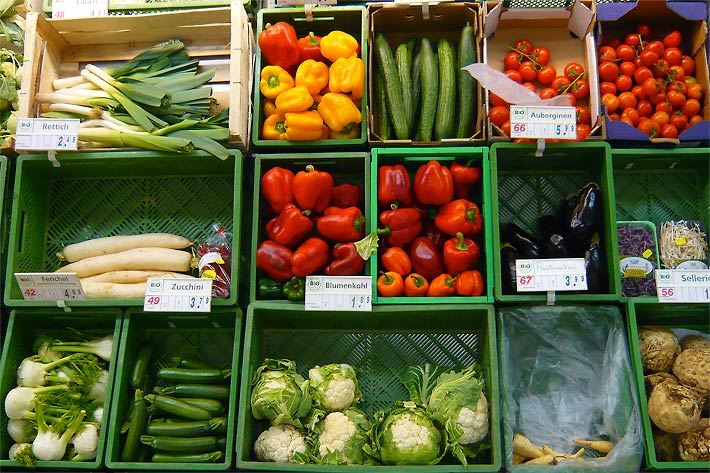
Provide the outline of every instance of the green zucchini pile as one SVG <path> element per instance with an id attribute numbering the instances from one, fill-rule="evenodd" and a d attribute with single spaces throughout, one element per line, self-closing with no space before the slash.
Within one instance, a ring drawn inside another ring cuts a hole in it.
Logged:
<path id="1" fill-rule="evenodd" d="M 182 463 L 213 463 L 223 461 L 226 450 L 227 413 L 230 390 L 229 384 L 231 373 L 229 369 L 221 370 L 197 360 L 182 358 L 174 358 L 174 367 L 161 368 L 157 373 L 157 383 L 161 386 L 153 388 L 153 394 L 147 394 L 153 381 L 147 372 L 153 348 L 149 345 L 143 345 L 139 351 L 131 376 L 130 384 L 134 392 L 134 397 L 121 432 L 125 434 L 120 461 L 125 462 Z"/>
<path id="2" fill-rule="evenodd" d="M 377 34 L 375 41 L 376 70 L 374 82 L 378 128 L 376 132 L 382 140 L 412 140 L 420 142 L 439 141 L 443 139 L 468 138 L 473 134 L 476 99 L 476 85 L 474 79 L 461 68 L 477 61 L 474 27 L 467 23 L 461 32 L 458 45 L 446 39 L 439 39 L 436 43 L 425 37 L 420 40 L 411 39 L 399 45 L 393 54 L 387 39 L 382 33 Z"/>

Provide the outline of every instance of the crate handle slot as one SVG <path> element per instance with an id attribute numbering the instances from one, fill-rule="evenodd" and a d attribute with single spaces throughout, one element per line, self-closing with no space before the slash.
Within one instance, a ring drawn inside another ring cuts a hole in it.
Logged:
<path id="1" fill-rule="evenodd" d="M 17 253 L 23 254 L 24 245 L 25 223 L 25 218 L 26 214 L 24 210 L 20 210 L 19 223 L 18 227 L 19 227 L 18 241 L 17 248 Z"/>

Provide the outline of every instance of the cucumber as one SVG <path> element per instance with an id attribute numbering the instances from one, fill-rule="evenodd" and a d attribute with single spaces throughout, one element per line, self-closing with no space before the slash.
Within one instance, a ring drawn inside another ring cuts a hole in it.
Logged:
<path id="1" fill-rule="evenodd" d="M 377 75 L 377 79 L 375 83 L 375 89 L 378 114 L 379 130 L 379 134 L 382 140 L 389 140 L 391 136 L 391 126 L 389 113 L 387 109 L 385 85 L 383 75 L 378 68 Z"/>
<path id="2" fill-rule="evenodd" d="M 399 78 L 402 87 L 404 112 L 407 118 L 408 136 L 411 136 L 411 132 L 412 128 L 414 111 L 413 99 L 412 80 L 411 74 L 414 43 L 414 39 L 401 44 L 396 48 L 395 56 Z"/>
<path id="3" fill-rule="evenodd" d="M 461 34 L 458 51 L 458 77 L 459 81 L 458 94 L 458 105 L 459 117 L 456 138 L 466 138 L 471 136 L 472 132 L 471 128 L 475 111 L 476 97 L 475 90 L 476 83 L 472 76 L 462 68 L 476 62 L 477 58 L 475 41 L 474 28 L 468 22 L 463 29 Z"/>
<path id="4" fill-rule="evenodd" d="M 421 55 L 421 78 L 422 100 L 420 121 L 417 140 L 426 142 L 431 141 L 436 116 L 439 91 L 439 78 L 437 58 L 433 51 L 431 44 L 428 38 L 423 38 L 421 44 L 420 57 Z"/>
<path id="5" fill-rule="evenodd" d="M 417 52 L 414 58 L 412 69 L 412 91 L 414 115 L 413 118 L 412 129 L 413 133 L 418 130 L 417 122 L 419 118 L 421 91 L 421 56 L 420 52 Z"/>
<path id="6" fill-rule="evenodd" d="M 436 140 L 440 140 L 453 137 L 454 133 L 454 115 L 456 103 L 456 70 L 453 47 L 449 41 L 445 39 L 439 39 L 437 50 L 439 61 L 439 74 L 440 78 L 439 87 L 439 98 L 436 115 L 435 134 Z"/>
<path id="7" fill-rule="evenodd" d="M 397 139 L 404 140 L 409 138 L 407 119 L 404 109 L 402 93 L 402 86 L 400 81 L 392 52 L 384 34 L 378 34 L 375 41 L 375 47 L 377 63 L 378 67 L 382 72 L 385 81 L 386 97 L 389 112 L 391 116 L 391 120 Z"/>

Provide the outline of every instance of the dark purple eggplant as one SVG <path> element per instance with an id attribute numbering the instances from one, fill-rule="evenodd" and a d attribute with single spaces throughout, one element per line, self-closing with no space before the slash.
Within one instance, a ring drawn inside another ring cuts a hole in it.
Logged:
<path id="1" fill-rule="evenodd" d="M 579 198 L 577 192 L 569 194 L 562 202 L 560 206 L 560 220 L 565 228 L 569 228 L 573 213 L 577 205 Z"/>
<path id="2" fill-rule="evenodd" d="M 599 238 L 598 234 L 592 235 L 592 237 L 585 251 L 584 256 L 585 266 L 587 277 L 588 292 L 593 293 L 598 293 L 602 291 L 602 288 L 606 286 L 606 272 L 603 267 L 604 263 L 602 250 L 599 243 Z"/>
<path id="3" fill-rule="evenodd" d="M 505 243 L 501 247 L 501 267 L 502 277 L 503 293 L 510 294 L 516 292 L 517 285 L 516 280 L 516 276 L 517 272 L 516 268 L 517 250 L 509 244 Z"/>
<path id="4" fill-rule="evenodd" d="M 547 258 L 567 258 L 571 256 L 565 236 L 565 228 L 561 221 L 556 216 L 550 215 L 545 215 L 538 220 L 543 242 L 543 256 Z"/>
<path id="5" fill-rule="evenodd" d="M 536 259 L 542 257 L 541 245 L 538 241 L 524 230 L 515 224 L 509 223 L 504 226 L 501 238 L 502 243 L 508 243 L 514 247 L 517 251 L 517 256 L 522 259 Z"/>
<path id="6" fill-rule="evenodd" d="M 602 201 L 602 195 L 598 185 L 595 183 L 589 183 L 580 190 L 577 203 L 572 213 L 569 223 L 568 237 L 578 244 L 582 245 L 586 245 L 594 234 L 600 231 L 600 226 L 603 214 Z"/>

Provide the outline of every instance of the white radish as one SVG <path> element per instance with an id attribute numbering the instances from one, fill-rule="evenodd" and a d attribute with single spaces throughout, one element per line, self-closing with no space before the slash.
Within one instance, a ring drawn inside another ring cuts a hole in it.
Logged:
<path id="1" fill-rule="evenodd" d="M 131 284 L 145 282 L 151 278 L 194 278 L 194 277 L 186 274 L 161 271 L 113 271 L 81 279 L 82 282 L 101 283 Z"/>
<path id="2" fill-rule="evenodd" d="M 146 286 L 146 282 L 129 284 L 122 284 L 98 282 L 88 282 L 82 278 L 81 282 L 84 293 L 87 299 L 143 299 L 145 294 Z"/>
<path id="3" fill-rule="evenodd" d="M 136 248 L 112 254 L 90 257 L 70 264 L 58 269 L 56 273 L 76 273 L 79 278 L 83 278 L 113 271 L 132 270 L 151 270 L 185 272 L 189 271 L 192 256 L 189 252 L 172 249 L 150 247 L 152 248 Z"/>
<path id="4" fill-rule="evenodd" d="M 151 233 L 146 234 L 127 236 L 117 236 L 107 237 L 89 240 L 79 243 L 66 246 L 63 251 L 58 256 L 62 259 L 70 263 L 78 261 L 86 258 L 122 252 L 128 250 L 138 248 L 156 248 L 183 249 L 192 245 L 191 241 L 181 236 L 165 233 Z"/>

